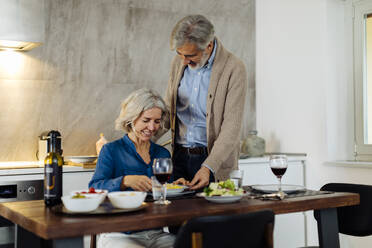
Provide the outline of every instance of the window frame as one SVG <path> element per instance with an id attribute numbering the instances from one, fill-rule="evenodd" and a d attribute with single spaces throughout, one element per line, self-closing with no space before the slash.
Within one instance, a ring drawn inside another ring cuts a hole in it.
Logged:
<path id="1" fill-rule="evenodd" d="M 364 79 L 366 75 L 365 64 L 365 44 L 366 36 L 365 38 L 366 31 L 365 20 L 365 16 L 372 13 L 372 2 L 367 0 L 353 2 L 354 14 L 353 24 L 354 42 L 354 91 L 355 121 L 354 140 L 355 144 L 354 149 L 354 156 L 356 160 L 367 161 L 372 161 L 372 144 L 365 144 L 365 139 L 366 135 L 364 127 L 367 122 L 364 117 L 367 110 L 364 106 L 367 106 L 366 99 L 365 83 Z"/>

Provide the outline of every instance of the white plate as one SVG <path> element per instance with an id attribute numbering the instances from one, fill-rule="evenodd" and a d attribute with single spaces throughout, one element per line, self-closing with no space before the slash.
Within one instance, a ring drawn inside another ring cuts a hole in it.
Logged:
<path id="1" fill-rule="evenodd" d="M 93 162 L 96 158 L 97 160 L 97 156 L 93 155 L 89 156 L 67 156 L 64 158 L 68 161 L 70 161 L 76 163 L 86 163 Z"/>
<path id="2" fill-rule="evenodd" d="M 192 190 L 188 190 L 187 191 L 177 192 L 179 193 L 168 194 L 168 192 L 166 196 L 167 200 L 168 198 L 170 199 L 176 197 L 187 195 L 190 195 L 195 193 L 196 192 Z M 148 192 L 148 196 L 149 194 L 152 198 L 153 196 L 152 192 Z"/>
<path id="3" fill-rule="evenodd" d="M 278 192 L 278 184 L 268 184 L 266 185 L 253 185 L 251 186 L 253 190 L 259 191 L 263 193 L 273 193 Z M 306 190 L 303 186 L 297 185 L 282 184 L 282 191 L 288 194 L 304 191 Z"/>
<path id="4" fill-rule="evenodd" d="M 233 196 L 207 196 L 203 193 L 198 193 L 197 196 L 203 197 L 207 200 L 214 203 L 231 203 L 239 201 L 245 195 Z"/>
<path id="5" fill-rule="evenodd" d="M 182 188 L 176 189 L 167 189 L 167 196 L 171 196 L 180 195 L 184 190 L 188 188 L 188 186 L 182 186 Z"/>

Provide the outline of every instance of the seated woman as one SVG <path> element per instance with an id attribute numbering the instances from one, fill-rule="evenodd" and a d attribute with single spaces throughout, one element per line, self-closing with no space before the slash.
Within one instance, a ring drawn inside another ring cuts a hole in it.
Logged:
<path id="1" fill-rule="evenodd" d="M 125 134 L 122 138 L 104 145 L 100 152 L 95 172 L 89 184 L 89 187 L 111 191 L 129 190 L 144 191 L 149 191 L 152 189 L 151 176 L 153 175 L 152 168 L 152 163 L 154 158 L 167 158 L 171 156 L 168 150 L 161 146 L 154 143 L 149 139 L 161 128 L 169 115 L 165 104 L 161 97 L 153 91 L 148 89 L 141 89 L 132 93 L 123 101 L 119 117 L 115 120 L 117 130 L 124 130 Z M 132 248 L 136 247 L 173 247 L 174 239 L 173 235 L 165 232 L 161 229 L 155 229 L 129 233 L 107 233 L 101 234 L 98 240 L 98 247 L 128 247 Z"/>

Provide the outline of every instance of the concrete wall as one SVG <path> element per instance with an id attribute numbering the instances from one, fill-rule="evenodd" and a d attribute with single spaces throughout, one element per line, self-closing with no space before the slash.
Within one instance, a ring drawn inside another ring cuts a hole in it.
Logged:
<path id="1" fill-rule="evenodd" d="M 40 47 L 25 53 L 0 52 L 0 161 L 25 160 L 35 160 L 35 153 L 37 149 L 37 137 L 42 131 L 56 129 L 62 132 L 64 155 L 86 155 L 95 153 L 95 143 L 102 131 L 110 141 L 119 137 L 123 134 L 114 130 L 114 122 L 119 112 L 120 102 L 133 90 L 144 87 L 154 88 L 162 94 L 166 88 L 170 62 L 175 53 L 169 50 L 169 35 L 175 22 L 187 14 L 201 13 L 208 17 L 215 25 L 216 34 L 225 46 L 245 62 L 249 80 L 243 138 L 249 129 L 255 128 L 255 0 L 228 1 L 220 0 L 215 1 L 147 0 L 54 0 L 45 2 L 45 43 Z"/>

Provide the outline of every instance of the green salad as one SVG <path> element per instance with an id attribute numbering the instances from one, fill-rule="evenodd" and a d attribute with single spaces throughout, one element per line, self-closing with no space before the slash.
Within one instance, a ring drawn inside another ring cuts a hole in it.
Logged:
<path id="1" fill-rule="evenodd" d="M 244 190 L 241 188 L 235 188 L 235 184 L 229 179 L 225 181 L 221 181 L 217 183 L 210 183 L 208 187 L 204 188 L 204 194 L 207 196 L 235 196 L 242 195 L 244 194 Z"/>

